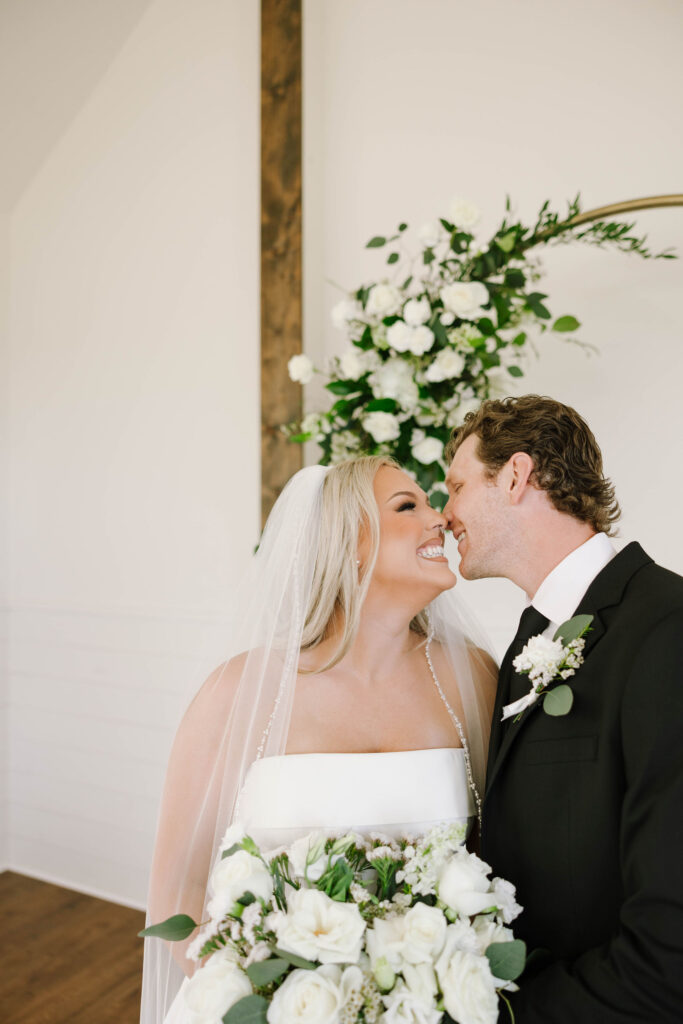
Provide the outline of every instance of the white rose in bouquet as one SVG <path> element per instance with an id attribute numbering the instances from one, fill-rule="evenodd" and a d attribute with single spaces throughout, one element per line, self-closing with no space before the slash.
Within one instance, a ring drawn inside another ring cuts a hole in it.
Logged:
<path id="1" fill-rule="evenodd" d="M 401 972 L 408 988 L 423 1004 L 428 1005 L 436 1002 L 438 987 L 434 967 L 430 964 L 424 963 L 416 965 L 405 963 Z"/>
<path id="2" fill-rule="evenodd" d="M 414 329 L 408 325 L 402 320 L 398 320 L 388 328 L 386 336 L 388 345 L 397 352 L 406 352 L 410 350 Z"/>
<path id="3" fill-rule="evenodd" d="M 477 937 L 478 945 L 478 951 L 483 955 L 490 944 L 501 943 L 513 940 L 514 936 L 512 930 L 497 922 L 493 916 L 483 915 L 475 918 L 472 924 L 472 928 Z"/>
<path id="4" fill-rule="evenodd" d="M 435 340 L 435 336 L 432 330 L 424 324 L 411 328 L 412 333 L 409 344 L 409 350 L 413 355 L 420 356 L 424 354 L 432 348 Z"/>
<path id="5" fill-rule="evenodd" d="M 363 424 L 364 428 L 373 438 L 377 443 L 381 443 L 397 439 L 400 434 L 400 425 L 397 417 L 390 413 L 379 411 L 368 413 L 363 419 Z"/>
<path id="6" fill-rule="evenodd" d="M 343 377 L 352 380 L 357 380 L 366 372 L 367 368 L 363 353 L 356 346 L 351 346 L 340 356 L 339 363 L 341 372 Z"/>
<path id="7" fill-rule="evenodd" d="M 456 228 L 470 232 L 476 225 L 480 218 L 480 211 L 478 207 L 470 201 L 457 197 L 451 200 L 449 207 L 449 216 L 450 220 Z"/>
<path id="8" fill-rule="evenodd" d="M 455 948 L 446 958 L 443 954 L 436 966 L 437 973 L 447 1012 L 459 1024 L 496 1024 L 498 1018 L 499 1006 L 495 980 L 486 957 Z"/>
<path id="9" fill-rule="evenodd" d="M 438 439 L 430 436 L 424 436 L 424 432 L 415 430 L 413 436 L 411 443 L 411 451 L 415 459 L 424 465 L 428 465 L 438 460 L 442 457 L 444 444 Z"/>
<path id="10" fill-rule="evenodd" d="M 463 355 L 451 348 L 445 348 L 438 352 L 438 353 L 425 372 L 425 379 L 430 382 L 439 382 L 456 377 L 461 375 L 465 366 L 465 359 Z"/>
<path id="11" fill-rule="evenodd" d="M 448 426 L 453 427 L 461 425 L 469 412 L 476 412 L 481 405 L 482 399 L 475 397 L 461 398 L 459 403 L 449 414 L 447 420 Z"/>
<path id="12" fill-rule="evenodd" d="M 451 910 L 460 915 L 467 916 L 481 913 L 494 906 L 494 898 L 490 890 L 490 884 L 487 874 L 491 868 L 473 854 L 463 851 L 455 851 L 440 873 L 437 885 L 438 896 Z"/>
<path id="13" fill-rule="evenodd" d="M 184 1019 L 189 1024 L 220 1024 L 225 1013 L 237 1002 L 244 997 L 252 994 L 252 987 L 247 975 L 228 959 L 215 954 L 209 961 L 194 974 L 183 991 L 183 997 L 186 1013 Z"/>
<path id="14" fill-rule="evenodd" d="M 358 960 L 366 925 L 356 904 L 336 902 L 318 889 L 300 889 L 288 897 L 288 911 L 272 914 L 269 919 L 277 935 L 278 947 L 310 960 L 317 960 L 324 964 L 352 963 Z"/>
<path id="15" fill-rule="evenodd" d="M 348 299 L 341 299 L 333 308 L 331 312 L 331 317 L 334 327 L 340 330 L 345 330 L 349 322 L 360 317 L 363 313 L 357 303 Z"/>
<path id="16" fill-rule="evenodd" d="M 211 899 L 208 904 L 207 909 L 211 918 L 218 921 L 228 914 L 237 900 L 247 892 L 252 892 L 255 897 L 268 901 L 273 893 L 273 879 L 268 869 L 261 860 L 244 850 L 240 850 L 230 856 L 219 860 L 214 867 L 210 880 Z"/>
<path id="17" fill-rule="evenodd" d="M 516 889 L 514 885 L 505 879 L 499 878 L 494 878 L 492 883 L 493 893 L 493 901 L 498 910 L 499 915 L 506 924 L 509 924 L 518 917 L 523 908 L 516 902 Z"/>
<path id="18" fill-rule="evenodd" d="M 313 379 L 314 373 L 314 366 L 310 358 L 303 354 L 299 354 L 292 357 L 288 362 L 288 371 L 291 380 L 302 384 L 308 383 Z"/>
<path id="19" fill-rule="evenodd" d="M 446 310 L 463 319 L 476 319 L 484 314 L 483 306 L 489 301 L 489 293 L 485 286 L 479 282 L 457 282 L 444 286 L 440 291 L 440 296 Z"/>
<path id="20" fill-rule="evenodd" d="M 383 919 L 378 917 L 374 922 L 372 928 L 368 930 L 366 937 L 366 948 L 374 972 L 378 966 L 386 964 L 395 972 L 401 970 L 403 963 L 405 924 L 405 916 L 394 914 Z"/>
<path id="21" fill-rule="evenodd" d="M 313 970 L 297 969 L 292 972 L 274 994 L 267 1011 L 268 1024 L 338 1024 L 340 1011 L 343 1004 L 343 999 L 341 983 L 342 971 L 334 965 L 327 965 Z"/>
<path id="22" fill-rule="evenodd" d="M 391 285 L 385 284 L 378 284 L 373 287 L 370 292 L 366 304 L 366 313 L 371 316 L 382 318 L 395 314 L 400 307 L 402 299 L 399 291 Z"/>
<path id="23" fill-rule="evenodd" d="M 386 1009 L 381 1018 L 382 1024 L 439 1024 L 442 1018 L 442 1013 L 436 1007 L 435 1001 L 425 1002 L 402 982 L 398 982 L 389 994 L 383 995 L 383 1001 Z"/>
<path id="24" fill-rule="evenodd" d="M 447 926 L 447 922 L 443 913 L 439 908 L 430 906 L 425 903 L 418 902 L 405 915 L 403 922 L 403 946 L 402 953 L 404 960 L 411 964 L 431 964 L 441 952 L 445 941 Z"/>
<path id="25" fill-rule="evenodd" d="M 431 306 L 429 302 L 425 297 L 421 299 L 410 299 L 405 305 L 403 312 L 403 317 L 406 323 L 414 327 L 420 326 L 426 323 L 431 315 Z"/>
<path id="26" fill-rule="evenodd" d="M 397 358 L 392 358 L 376 369 L 368 379 L 375 398 L 393 398 L 399 402 L 403 408 L 410 408 L 417 403 L 419 396 L 418 387 L 413 377 L 413 369 L 407 361 Z"/>

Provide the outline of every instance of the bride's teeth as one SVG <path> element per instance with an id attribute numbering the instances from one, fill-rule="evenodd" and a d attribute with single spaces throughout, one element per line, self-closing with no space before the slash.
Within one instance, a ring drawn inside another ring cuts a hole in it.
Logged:
<path id="1" fill-rule="evenodd" d="M 443 546 L 433 546 L 433 547 L 418 549 L 418 556 L 429 559 L 433 558 L 444 557 L 444 550 Z"/>

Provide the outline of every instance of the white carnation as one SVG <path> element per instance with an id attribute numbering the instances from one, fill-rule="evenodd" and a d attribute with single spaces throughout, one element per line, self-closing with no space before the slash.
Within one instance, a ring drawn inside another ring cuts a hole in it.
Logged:
<path id="1" fill-rule="evenodd" d="M 454 852 L 439 874 L 437 891 L 440 899 L 454 912 L 466 916 L 481 913 L 494 905 L 488 877 L 489 866 L 473 854 L 460 850 Z"/>
<path id="2" fill-rule="evenodd" d="M 425 372 L 425 380 L 432 382 L 439 382 L 461 376 L 465 366 L 465 359 L 460 353 L 451 348 L 443 348 L 436 356 Z"/>
<path id="3" fill-rule="evenodd" d="M 292 357 L 288 362 L 288 370 L 291 381 L 307 384 L 312 380 L 314 373 L 314 366 L 310 358 L 303 354 L 299 354 Z"/>
<path id="4" fill-rule="evenodd" d="M 489 301 L 489 293 L 485 286 L 479 282 L 457 282 L 444 286 L 440 291 L 440 297 L 444 305 L 445 309 L 461 319 L 476 319 L 484 314 L 482 307 Z"/>
<path id="5" fill-rule="evenodd" d="M 286 912 L 274 915 L 273 923 L 280 948 L 311 960 L 316 960 L 327 964 L 357 961 L 360 955 L 362 939 L 365 928 L 365 923 L 356 904 L 336 902 L 318 889 L 299 889 L 288 897 L 288 908 Z"/>
<path id="6" fill-rule="evenodd" d="M 513 666 L 518 673 L 528 672 L 530 680 L 534 686 L 539 685 L 547 685 L 555 676 L 561 663 L 564 659 L 566 652 L 561 640 L 553 640 L 541 634 L 530 639 L 521 652 L 513 661 Z"/>
<path id="7" fill-rule="evenodd" d="M 379 411 L 368 413 L 363 419 L 363 427 L 372 437 L 378 444 L 398 439 L 400 435 L 400 425 L 396 416 L 390 413 Z"/>
<path id="8" fill-rule="evenodd" d="M 421 299 L 412 299 L 407 302 L 403 311 L 403 317 L 406 323 L 412 326 L 419 326 L 426 323 L 431 315 L 431 306 L 429 302 L 425 297 Z"/>
<path id="9" fill-rule="evenodd" d="M 338 1024 L 340 1011 L 343 1004 L 343 998 L 341 985 L 342 971 L 334 965 L 328 965 L 313 970 L 295 969 L 275 992 L 267 1011 L 267 1024 Z"/>
<path id="10" fill-rule="evenodd" d="M 449 218 L 455 227 L 469 232 L 478 222 L 480 218 L 480 211 L 476 205 L 469 201 L 459 197 L 452 199 L 449 205 Z"/>
<path id="11" fill-rule="evenodd" d="M 383 318 L 395 314 L 401 306 L 401 294 L 394 286 L 387 284 L 378 284 L 373 287 L 369 293 L 366 305 L 366 311 L 369 315 Z"/>
<path id="12" fill-rule="evenodd" d="M 252 994 L 252 987 L 247 975 L 228 959 L 216 954 L 203 967 L 196 971 L 183 990 L 183 998 L 185 1013 L 183 1020 L 190 1024 L 221 1024 L 223 1017 L 232 1006 L 241 999 Z"/>
<path id="13" fill-rule="evenodd" d="M 438 1010 L 434 999 L 426 1002 L 412 991 L 409 987 L 402 982 L 398 982 L 390 992 L 383 996 L 383 1001 L 386 1008 L 381 1018 L 382 1024 L 437 1024 L 442 1018 L 442 1013 Z"/>
<path id="14" fill-rule="evenodd" d="M 431 964 L 439 955 L 444 945 L 447 927 L 447 921 L 442 911 L 436 907 L 431 907 L 424 903 L 418 902 L 405 915 L 403 925 L 403 959 L 411 964 Z"/>
<path id="15" fill-rule="evenodd" d="M 497 917 L 507 924 L 511 923 L 521 913 L 522 907 L 516 902 L 516 890 L 514 885 L 505 879 L 498 878 L 494 878 L 492 883 L 493 893 L 493 901 L 497 909 Z"/>
<path id="16" fill-rule="evenodd" d="M 247 892 L 252 892 L 255 897 L 268 901 L 273 893 L 273 881 L 270 873 L 262 861 L 242 849 L 230 856 L 219 860 L 212 871 L 209 886 L 211 897 L 207 907 L 208 913 L 213 920 L 220 921 L 231 911 L 235 902 Z"/>

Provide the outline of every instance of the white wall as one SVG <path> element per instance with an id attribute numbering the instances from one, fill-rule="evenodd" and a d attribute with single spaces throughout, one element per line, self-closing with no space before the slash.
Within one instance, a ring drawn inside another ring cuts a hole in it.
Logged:
<path id="1" fill-rule="evenodd" d="M 9 490 L 9 568 L 3 602 L 10 620 L 9 683 L 9 839 L 3 862 L 16 869 L 142 905 L 162 777 L 174 726 L 203 669 L 205 629 L 218 619 L 232 574 L 239 572 L 258 537 L 259 491 L 258 330 L 258 186 L 259 4 L 240 0 L 163 0 L 14 2 L 5 4 L 6 83 L 23 118 L 15 117 L 4 217 L 9 233 L 8 357 L 1 380 L 8 394 L 9 446 L 3 484 Z"/>
<path id="2" fill-rule="evenodd" d="M 560 206 L 580 189 L 585 208 L 639 196 L 683 191 L 683 138 L 678 127 L 683 80 L 679 51 L 683 30 L 683 6 L 675 0 L 608 0 L 565 3 L 530 0 L 305 0 L 305 348 L 315 359 L 342 347 L 342 337 L 329 325 L 329 310 L 341 293 L 330 282 L 350 289 L 383 273 L 385 256 L 362 248 L 373 234 L 388 234 L 403 219 L 415 227 L 443 212 L 454 194 L 472 198 L 483 210 L 483 238 L 497 226 L 508 192 L 524 217 L 531 218 L 547 197 Z M 638 538 L 655 559 L 683 573 L 683 542 L 678 524 L 683 488 L 677 466 L 682 423 L 680 406 L 681 346 L 680 305 L 683 262 L 652 262 L 575 246 L 548 250 L 543 256 L 549 274 L 543 284 L 554 314 L 574 313 L 584 324 L 579 337 L 601 350 L 590 360 L 574 347 L 543 337 L 540 358 L 516 390 L 545 392 L 578 407 L 597 434 L 623 506 L 622 541 Z M 507 581 L 463 583 L 461 590 L 485 619 L 499 653 L 506 648 L 524 599 Z M 641 213 L 636 220 L 656 248 L 675 244 L 683 255 L 683 209 Z M 319 391 L 308 396 L 311 408 Z"/>

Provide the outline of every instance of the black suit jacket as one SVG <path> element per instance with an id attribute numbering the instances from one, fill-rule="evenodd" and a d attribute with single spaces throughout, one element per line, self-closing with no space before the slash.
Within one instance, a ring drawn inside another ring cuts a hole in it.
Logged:
<path id="1" fill-rule="evenodd" d="M 500 716 L 509 694 L 498 692 L 494 716 L 483 817 L 482 852 L 496 874 L 513 881 L 524 911 L 512 928 L 530 947 L 548 950 L 543 966 L 527 972 L 511 1001 L 518 1024 L 679 1024 L 683 1019 L 683 578 L 655 565 L 638 544 L 631 543 L 596 576 L 576 611 L 595 616 L 584 652 L 585 662 L 570 681 L 575 703 L 567 716 L 554 718 L 544 713 L 540 701 L 524 712 L 519 722 L 501 727 Z"/>

